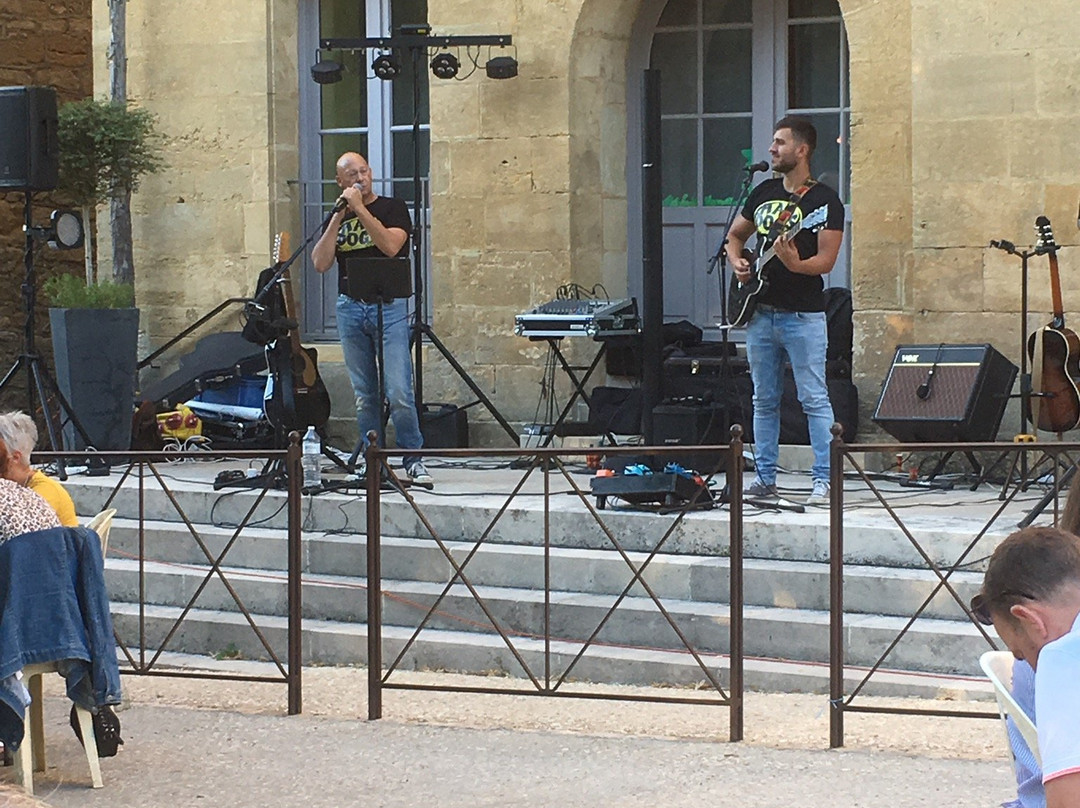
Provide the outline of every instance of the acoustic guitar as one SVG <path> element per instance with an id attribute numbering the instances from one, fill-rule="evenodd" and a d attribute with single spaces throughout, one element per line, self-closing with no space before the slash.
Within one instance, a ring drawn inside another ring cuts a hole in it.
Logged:
<path id="1" fill-rule="evenodd" d="M 750 263 L 751 277 L 743 283 L 733 276 L 728 297 L 728 320 L 732 327 L 743 327 L 751 320 L 758 300 L 768 287 L 768 274 L 765 270 L 766 265 L 775 255 L 774 244 L 770 247 L 755 258 L 749 251 L 744 250 L 743 255 Z M 791 240 L 799 230 L 805 229 L 816 232 L 824 226 L 828 217 L 828 205 L 822 205 L 803 218 L 797 225 L 781 237 Z"/>
<path id="2" fill-rule="evenodd" d="M 1036 252 L 1046 252 L 1049 259 L 1053 314 L 1052 322 L 1029 335 L 1027 347 L 1033 373 L 1031 407 L 1032 423 L 1040 430 L 1059 433 L 1073 429 L 1080 423 L 1080 390 L 1077 386 L 1077 380 L 1080 376 L 1080 337 L 1065 326 L 1056 246 L 1049 219 L 1040 215 L 1036 220 L 1037 243 Z"/>
<path id="3" fill-rule="evenodd" d="M 288 339 L 280 338 L 266 346 L 268 367 L 273 375 L 272 395 L 264 402 L 267 418 L 274 426 L 286 431 L 303 430 L 310 424 L 321 430 L 330 418 L 331 404 L 328 392 L 319 374 L 316 349 L 302 347 L 298 328 L 295 324 L 288 332 Z M 296 324 L 296 306 L 287 269 L 279 281 L 286 320 Z M 274 263 L 277 269 L 288 252 L 288 232 L 282 232 L 275 238 Z"/>

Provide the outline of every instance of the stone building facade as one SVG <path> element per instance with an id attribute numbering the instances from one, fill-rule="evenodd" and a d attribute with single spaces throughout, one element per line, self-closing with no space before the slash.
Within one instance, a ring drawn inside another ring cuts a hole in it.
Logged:
<path id="1" fill-rule="evenodd" d="M 92 93 L 91 17 L 89 0 L 11 0 L 0 7 L 0 86 L 52 85 L 56 88 L 59 102 L 82 98 Z M 5 371 L 23 348 L 25 316 L 22 291 L 25 278 L 24 195 L 20 190 L 0 194 L 0 360 Z M 59 272 L 81 272 L 81 251 L 57 252 L 47 249 L 36 251 L 34 265 L 38 288 L 45 279 Z M 32 215 L 35 225 L 46 225 L 50 211 L 65 201 L 51 193 L 34 193 L 32 201 Z M 49 337 L 47 306 L 39 294 L 35 311 L 35 337 L 39 348 L 47 354 Z M 9 395 L 2 400 L 6 407 L 26 408 L 24 395 L 26 375 L 20 372 L 12 381 Z"/>
<path id="2" fill-rule="evenodd" d="M 1074 136 L 1080 111 L 1080 16 L 1068 0 L 1035 2 L 838 0 L 847 40 L 850 93 L 850 280 L 855 306 L 855 378 L 861 393 L 865 435 L 874 432 L 868 418 L 898 342 L 990 342 L 1018 364 L 1023 333 L 1046 319 L 1050 301 L 1044 261 L 1032 265 L 1030 323 L 1020 323 L 1021 280 L 1018 260 L 986 246 L 992 238 L 1031 244 L 1034 217 L 1045 213 L 1058 226 L 1066 305 L 1078 299 L 1080 283 L 1071 271 L 1078 236 L 1072 225 L 1080 188 L 1080 159 Z M 546 300 L 560 283 L 603 284 L 613 298 L 626 294 L 641 266 L 631 259 L 636 232 L 633 86 L 649 56 L 641 50 L 640 27 L 654 25 L 664 4 L 642 0 L 428 0 L 427 19 L 438 34 L 510 33 L 521 72 L 513 81 L 432 81 L 430 88 L 432 323 L 443 340 L 512 422 L 532 420 L 543 356 L 539 348 L 509 334 L 514 315 Z M 316 0 L 165 0 L 129 8 L 130 94 L 157 114 L 170 141 L 168 170 L 147 180 L 135 200 L 137 295 L 151 342 L 158 343 L 224 298 L 249 292 L 256 272 L 268 263 L 273 232 L 301 232 L 299 173 L 304 118 L 301 88 L 314 55 L 301 36 Z M 457 379 L 431 356 L 425 389 L 427 400 L 469 400 Z M 107 0 L 93 0 L 95 81 L 103 89 Z M 498 433 L 477 407 L 471 414 L 481 440 L 495 441 Z"/>

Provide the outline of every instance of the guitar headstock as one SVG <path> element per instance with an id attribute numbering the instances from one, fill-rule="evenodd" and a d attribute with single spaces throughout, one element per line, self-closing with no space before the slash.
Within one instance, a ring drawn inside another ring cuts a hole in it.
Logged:
<path id="1" fill-rule="evenodd" d="M 1037 240 L 1035 248 L 1036 252 L 1041 254 L 1048 253 L 1053 254 L 1059 249 L 1055 242 L 1050 221 L 1045 215 L 1040 215 L 1035 222 L 1035 227 L 1037 236 Z"/>
<path id="2" fill-rule="evenodd" d="M 275 235 L 272 259 L 273 264 L 280 264 L 288 255 L 290 251 L 289 239 L 289 235 L 288 231 L 283 231 Z"/>

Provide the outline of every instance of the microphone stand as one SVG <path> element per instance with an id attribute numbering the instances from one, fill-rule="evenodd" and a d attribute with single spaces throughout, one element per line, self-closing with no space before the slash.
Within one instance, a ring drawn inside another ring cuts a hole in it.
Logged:
<path id="1" fill-rule="evenodd" d="M 272 275 L 244 306 L 243 312 L 249 317 L 261 317 L 266 308 L 262 303 L 281 281 L 284 275 L 311 243 L 326 230 L 333 216 L 338 212 L 336 203 L 335 208 L 328 214 L 319 227 L 312 232 L 288 258 L 278 262 L 277 267 Z M 279 486 L 284 480 L 285 471 L 281 461 L 275 459 L 267 462 L 261 472 L 254 477 L 235 480 L 220 479 L 214 483 L 215 490 L 226 487 L 258 488 L 272 486 Z M 321 453 L 339 467 L 348 472 L 354 471 L 336 455 L 328 446 L 324 434 L 320 432 Z M 270 324 L 279 332 L 283 327 L 286 331 L 275 339 L 281 340 L 289 331 L 298 327 L 297 321 L 286 318 L 282 318 Z M 284 444 L 284 429 L 276 428 L 277 443 Z M 280 379 L 274 378 L 275 387 L 280 383 Z"/>
<path id="2" fill-rule="evenodd" d="M 721 302 L 721 318 L 720 327 L 724 349 L 723 357 L 727 358 L 730 325 L 728 319 L 727 304 L 727 284 L 728 280 L 726 247 L 730 231 L 733 225 L 735 216 L 739 213 L 749 195 L 754 174 L 760 169 L 760 164 L 744 166 L 743 170 L 745 174 L 740 183 L 736 197 L 729 209 L 721 240 L 716 251 L 707 262 L 707 274 L 712 274 L 719 264 L 720 270 L 718 279 Z"/>
<path id="3" fill-rule="evenodd" d="M 729 209 L 722 235 L 717 249 L 707 263 L 707 274 L 712 274 L 719 265 L 718 281 L 721 316 L 719 327 L 721 334 L 722 352 L 720 377 L 723 390 L 727 391 L 729 384 L 734 391 L 730 368 L 730 353 L 731 349 L 729 332 L 731 328 L 728 317 L 728 273 L 726 248 L 736 215 L 740 212 L 748 197 L 755 172 L 760 168 L 756 165 L 748 165 L 743 168 L 744 173 L 734 200 Z M 726 394 L 723 401 L 723 407 L 730 419 L 730 408 Z"/>
<path id="4" fill-rule="evenodd" d="M 991 240 L 989 246 L 1019 257 L 1021 262 L 1020 360 L 1021 364 L 1019 377 L 1020 385 L 1019 396 L 1021 404 L 1020 409 L 1020 427 L 1017 439 L 1021 441 L 1034 441 L 1035 436 L 1028 432 L 1028 417 L 1031 410 L 1031 400 L 1034 394 L 1032 388 L 1032 377 L 1028 367 L 1027 336 L 1029 259 L 1045 252 L 1038 246 L 1030 250 L 1017 248 L 1011 241 L 1003 240 Z M 1020 466 L 1020 486 L 1024 486 L 1029 473 L 1026 452 L 1018 452 L 1007 473 L 998 498 L 1002 501 L 1006 499 L 1008 487 L 1018 462 Z M 995 465 L 996 461 L 984 473 L 972 488 L 973 491 Z"/>

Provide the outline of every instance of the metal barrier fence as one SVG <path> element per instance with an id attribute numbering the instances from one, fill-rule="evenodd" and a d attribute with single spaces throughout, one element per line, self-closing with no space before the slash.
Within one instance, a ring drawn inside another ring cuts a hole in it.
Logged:
<path id="1" fill-rule="evenodd" d="M 425 450 L 425 458 L 455 458 L 516 460 L 524 464 L 520 476 L 498 506 L 491 505 L 494 515 L 477 535 L 445 537 L 407 487 L 402 486 L 387 461 L 404 453 L 380 450 L 372 442 L 367 451 L 368 693 L 369 719 L 381 718 L 383 689 L 427 690 L 718 705 L 730 707 L 729 737 L 733 742 L 743 738 L 743 561 L 742 483 L 743 467 L 741 430 L 735 431 L 730 446 L 707 448 L 720 453 L 726 464 L 730 562 L 730 608 L 728 626 L 729 688 L 725 691 L 716 672 L 648 581 L 647 570 L 688 514 L 704 502 L 698 492 L 677 509 L 657 540 L 643 548 L 644 560 L 637 564 L 627 549 L 629 537 L 621 534 L 570 473 L 566 458 L 599 453 L 610 459 L 671 455 L 674 450 L 664 448 L 626 447 L 595 449 Z M 678 652 L 691 655 L 713 696 L 612 693 L 573 689 L 571 675 L 632 590 L 643 593 L 678 638 Z M 483 615 L 483 629 L 498 635 L 498 644 L 508 652 L 532 687 L 433 685 L 395 681 L 393 676 L 422 633 L 433 623 L 441 605 L 455 587 L 467 589 L 467 601 Z M 571 503 L 584 509 L 569 516 L 599 530 L 603 549 L 616 554 L 625 564 L 630 577 L 588 637 L 560 637 L 552 621 L 552 591 L 553 512 L 565 517 L 566 509 L 552 509 L 553 479 L 567 485 Z M 526 486 L 535 473 L 542 478 L 542 490 L 531 495 L 543 497 L 542 526 L 543 600 L 542 613 L 537 630 L 509 626 L 510 620 L 499 616 L 470 576 L 469 566 L 484 545 L 489 543 L 516 500 L 525 495 Z M 383 529 L 382 488 L 388 482 L 404 498 L 423 533 L 433 541 L 452 574 L 390 662 L 384 667 L 382 548 Z M 449 542 L 472 545 L 459 562 Z M 529 654 L 539 655 L 540 663 L 529 664 Z M 528 642 L 533 651 L 521 649 Z"/>
<path id="2" fill-rule="evenodd" d="M 264 450 L 125 452 L 35 452 L 34 463 L 61 461 L 67 464 L 93 462 L 121 470 L 116 484 L 107 489 L 99 510 L 128 504 L 134 495 L 134 508 L 124 507 L 121 516 L 138 517 L 137 585 L 138 593 L 138 614 L 131 632 L 114 626 L 115 640 L 126 664 L 121 665 L 121 674 L 255 682 L 283 683 L 287 686 L 288 714 L 298 714 L 302 711 L 301 600 L 301 481 L 299 436 L 293 433 L 287 450 Z M 287 605 L 286 652 L 283 659 L 253 617 L 223 566 L 229 553 L 236 544 L 273 487 L 275 479 L 287 481 Z M 258 641 L 258 646 L 277 669 L 277 675 L 265 676 L 187 669 L 173 665 L 166 667 L 163 659 L 201 595 L 215 579 L 219 582 Z M 215 553 L 179 500 L 169 484 L 168 467 L 180 459 L 212 460 L 217 459 L 263 461 L 276 472 L 252 487 L 253 495 L 221 549 Z M 151 629 L 147 595 L 147 564 L 155 559 L 147 557 L 147 493 L 155 489 L 164 493 L 173 515 L 177 516 L 207 564 L 196 569 L 204 575 L 178 616 L 168 622 L 167 630 Z"/>
<path id="3" fill-rule="evenodd" d="M 845 713 L 880 713 L 975 718 L 998 718 L 996 710 L 913 708 L 860 703 L 859 699 L 869 683 L 885 670 L 886 662 L 936 598 L 943 598 L 950 607 L 953 602 L 977 631 L 977 638 L 986 644 L 982 650 L 999 650 L 1000 641 L 972 616 L 967 598 L 960 596 L 956 573 L 971 567 L 989 555 L 1001 535 L 1031 523 L 1041 515 L 1057 524 L 1060 498 L 1076 468 L 1073 456 L 1080 456 L 1080 443 L 1012 443 L 843 444 L 838 427 L 834 427 L 831 453 L 830 582 L 830 747 L 843 746 Z M 845 563 L 845 477 L 849 491 L 861 483 L 917 555 L 925 570 L 932 572 L 933 587 L 874 662 L 850 692 L 845 692 L 844 676 L 846 664 L 844 593 Z M 895 501 L 876 484 L 876 475 L 863 468 L 855 456 L 865 452 L 882 453 L 958 453 L 970 457 L 980 476 L 970 490 L 986 483 L 987 472 L 974 464 L 974 452 L 987 452 L 997 456 L 988 469 L 1001 468 L 1008 461 L 1005 482 L 997 496 L 998 502 L 980 528 L 958 545 L 960 551 L 949 561 L 943 560 L 944 547 L 928 548 L 905 522 Z M 1029 508 L 1019 495 L 1032 491 L 1037 482 L 1050 490 Z M 972 647 L 961 662 L 977 664 L 978 651 Z"/>

